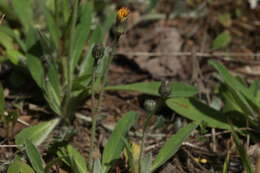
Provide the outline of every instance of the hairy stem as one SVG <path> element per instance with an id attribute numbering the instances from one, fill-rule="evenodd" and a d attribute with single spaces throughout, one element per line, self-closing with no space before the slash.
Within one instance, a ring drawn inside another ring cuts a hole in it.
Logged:
<path id="1" fill-rule="evenodd" d="M 150 120 L 152 116 L 152 113 L 148 113 L 148 115 L 145 121 L 145 122 L 142 134 L 141 143 L 141 147 L 139 157 L 139 173 L 141 173 L 142 157 L 143 159 L 144 155 L 145 143 L 147 134 L 146 131 L 147 133 L 147 128 Z"/>
<path id="2" fill-rule="evenodd" d="M 90 160 L 89 160 L 91 168 L 93 168 L 94 162 L 94 158 L 93 153 L 95 148 L 96 134 L 96 125 L 97 117 L 96 119 L 97 110 L 95 95 L 95 83 L 96 79 L 95 81 L 96 75 L 96 68 L 95 66 L 92 74 L 92 81 L 91 98 L 91 103 L 92 109 L 91 107 L 92 120 L 91 137 L 90 155 Z"/>

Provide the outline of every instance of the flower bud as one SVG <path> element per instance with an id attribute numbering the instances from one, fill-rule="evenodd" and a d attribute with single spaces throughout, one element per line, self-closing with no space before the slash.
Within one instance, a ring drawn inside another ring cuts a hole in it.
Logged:
<path id="1" fill-rule="evenodd" d="M 120 8 L 117 12 L 117 17 L 116 24 L 112 27 L 113 41 L 114 39 L 117 43 L 119 39 L 122 34 L 124 34 L 127 28 L 127 20 L 130 12 L 128 8 L 124 7 Z"/>
<path id="2" fill-rule="evenodd" d="M 144 103 L 144 107 L 147 112 L 151 113 L 156 111 L 157 104 L 156 101 L 149 99 L 150 100 L 146 100 Z"/>
<path id="3" fill-rule="evenodd" d="M 159 91 L 158 91 L 160 95 L 162 98 L 166 98 L 170 95 L 172 87 L 171 86 L 170 82 L 168 81 L 162 81 L 160 87 L 159 86 Z"/>
<path id="4" fill-rule="evenodd" d="M 100 44 L 96 44 L 93 48 L 92 52 L 92 56 L 93 56 L 96 62 L 104 56 L 105 48 Z"/>
<path id="5" fill-rule="evenodd" d="M 117 18 L 118 22 L 122 22 L 121 23 L 126 21 L 130 12 L 128 8 L 124 7 L 120 8 L 117 12 Z"/>

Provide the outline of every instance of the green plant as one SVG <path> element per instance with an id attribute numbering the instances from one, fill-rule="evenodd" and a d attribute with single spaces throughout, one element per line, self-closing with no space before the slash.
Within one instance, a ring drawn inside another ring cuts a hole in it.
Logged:
<path id="1" fill-rule="evenodd" d="M 32 77 L 38 86 L 42 91 L 43 95 L 53 112 L 60 117 L 57 121 L 62 120 L 65 124 L 70 125 L 74 118 L 74 114 L 79 103 L 83 101 L 92 94 L 92 99 L 95 94 L 101 91 L 106 79 L 106 74 L 109 64 L 108 62 L 111 56 L 107 47 L 104 51 L 104 57 L 97 61 L 95 59 L 92 52 L 96 44 L 102 43 L 105 35 L 115 21 L 116 14 L 114 13 L 107 17 L 104 24 L 97 24 L 95 28 L 91 29 L 93 25 L 92 20 L 95 14 L 92 2 L 81 2 L 74 0 L 72 4 L 67 1 L 60 0 L 40 1 L 23 1 L 1 1 L 0 8 L 6 15 L 7 25 L 0 28 L 0 34 L 6 39 L 1 42 L 5 49 L 5 56 L 9 58 L 9 50 L 15 51 L 16 63 L 25 63 Z M 11 20 L 22 25 L 18 30 L 14 30 L 8 25 Z M 41 17 L 45 20 L 41 21 L 40 27 L 36 27 L 37 23 L 34 19 L 36 17 Z M 39 6 L 41 11 L 36 14 L 40 16 L 35 16 L 34 11 L 34 6 Z M 86 43 L 89 45 L 87 53 L 83 50 Z M 15 41 L 19 45 L 19 49 L 14 48 Z M 55 124 L 53 128 L 59 123 L 54 123 L 50 121 L 51 126 Z M 18 135 L 18 137 L 24 136 L 24 132 L 23 135 Z M 44 137 L 47 137 L 47 133 L 45 133 Z"/>
<path id="2" fill-rule="evenodd" d="M 257 136 L 259 133 L 259 126 L 258 128 L 259 120 L 259 84 L 258 80 L 255 81 L 248 87 L 242 79 L 232 76 L 224 66 L 216 61 L 210 59 L 209 64 L 213 66 L 219 73 L 219 75 L 222 79 L 218 95 L 222 101 L 224 106 L 222 108 L 216 109 L 193 97 L 196 93 L 196 88 L 179 83 L 175 83 L 171 84 L 172 90 L 166 99 L 164 99 L 168 107 L 184 117 L 197 122 L 203 122 L 206 126 L 214 128 L 230 130 L 234 136 L 237 133 L 244 136 L 248 134 L 252 138 L 257 140 Z M 136 91 L 158 96 L 159 96 L 159 89 L 161 84 L 156 82 L 150 83 L 141 83 L 124 85 L 114 86 L 110 86 L 105 89 L 109 90 L 123 90 Z M 241 157 L 246 158 L 242 160 L 248 170 L 250 169 L 245 151 L 239 141 L 239 137 L 235 137 L 235 142 L 239 148 L 239 154 L 242 153 Z M 130 145 L 128 145 L 128 151 L 131 152 L 132 150 Z M 239 129 L 246 128 L 252 129 L 249 131 Z M 132 168 L 132 170 L 139 170 L 136 168 Z"/>
<path id="3" fill-rule="evenodd" d="M 168 140 L 160 150 L 154 161 L 151 154 L 145 154 L 145 145 L 148 126 L 153 115 L 168 98 L 175 97 L 188 97 L 194 95 L 197 91 L 196 89 L 190 86 L 180 83 L 169 83 L 167 80 L 162 82 L 140 83 L 133 84 L 108 87 L 105 89 L 112 90 L 126 90 L 143 92 L 149 94 L 153 95 L 160 96 L 158 101 L 150 100 L 146 100 L 144 104 L 145 109 L 147 113 L 146 118 L 144 122 L 143 131 L 141 137 L 141 142 L 140 147 L 138 144 L 132 143 L 132 146 L 125 138 L 124 141 L 126 150 L 126 154 L 129 164 L 129 168 L 132 173 L 149 173 L 153 172 L 162 165 L 176 153 L 183 142 L 198 125 L 200 123 L 196 122 L 192 123 L 181 129 L 174 135 L 169 138 Z"/>
<path id="4" fill-rule="evenodd" d="M 211 60 L 209 63 L 211 65 L 219 72 L 219 76 L 223 79 L 218 94 L 224 105 L 220 110 L 213 108 L 195 98 L 171 98 L 166 101 L 167 105 L 172 109 L 181 115 L 189 119 L 203 121 L 209 126 L 214 128 L 227 129 L 231 129 L 230 122 L 232 122 L 235 127 L 246 127 L 246 123 L 250 127 L 257 130 L 258 128 L 259 117 L 258 112 L 259 108 L 258 89 L 258 82 L 256 81 L 252 83 L 249 87 L 240 79 L 232 76 L 224 66 L 216 61 Z"/>
<path id="5" fill-rule="evenodd" d="M 193 122 L 180 129 L 177 133 L 171 136 L 162 147 L 157 155 L 156 155 L 154 161 L 151 153 L 147 154 L 144 154 L 144 150 L 143 152 L 138 145 L 133 143 L 132 146 L 125 140 L 128 162 L 129 162 L 130 170 L 133 173 L 151 173 L 161 166 L 176 153 L 179 149 L 182 143 L 198 125 L 198 123 L 194 122 Z"/>
<path id="6" fill-rule="evenodd" d="M 0 82 L 0 122 L 2 122 L 5 130 L 5 137 L 8 138 L 9 138 L 12 133 L 13 135 L 14 126 L 16 123 L 19 116 L 19 111 L 16 109 L 11 110 L 7 110 L 5 106 L 4 90 L 2 85 Z"/>
<path id="7" fill-rule="evenodd" d="M 102 158 L 95 158 L 92 152 L 95 150 L 96 138 L 96 123 L 99 112 L 103 94 L 108 90 L 130 90 L 142 92 L 162 97 L 162 102 L 166 101 L 170 98 L 184 98 L 192 96 L 197 93 L 197 89 L 182 83 L 175 83 L 167 84 L 173 90 L 168 90 L 166 94 L 159 87 L 164 85 L 159 82 L 140 83 L 115 86 L 105 86 L 107 78 L 109 66 L 113 60 L 114 52 L 120 37 L 125 31 L 125 24 L 129 11 L 125 8 L 120 9 L 117 14 L 112 12 L 110 16 L 106 18 L 104 23 L 100 24 L 92 23 L 95 13 L 92 1 L 82 2 L 78 0 L 71 1 L 67 0 L 61 0 L 37 1 L 41 7 L 40 13 L 36 13 L 45 20 L 40 22 L 39 26 L 36 25 L 33 8 L 36 2 L 29 0 L 15 0 L 11 2 L 5 0 L 0 2 L 0 9 L 6 14 L 8 21 L 11 20 L 20 25 L 17 31 L 8 25 L 1 27 L 0 32 L 7 41 L 0 42 L 5 47 L 5 56 L 15 64 L 23 66 L 27 68 L 36 84 L 41 90 L 46 101 L 51 109 L 57 115 L 54 119 L 23 129 L 15 138 L 15 143 L 20 146 L 24 147 L 29 161 L 32 168 L 25 164 L 18 158 L 11 164 L 8 171 L 12 171 L 17 167 L 21 166 L 21 172 L 25 171 L 41 173 L 46 172 L 50 169 L 53 164 L 57 164 L 62 161 L 76 173 L 94 172 L 95 173 L 107 173 L 111 168 L 115 160 L 119 158 L 126 142 L 125 137 L 128 131 L 133 124 L 136 118 L 136 114 L 132 112 L 127 114 L 120 120 L 105 146 Z M 41 144 L 60 122 L 67 126 L 72 124 L 77 106 L 90 96 L 92 104 L 92 118 L 91 145 L 88 164 L 80 154 L 72 146 L 68 145 L 62 147 L 58 147 L 57 156 L 54 162 L 44 163 L 36 147 Z M 197 125 L 197 123 L 193 123 L 179 131 L 179 133 L 169 139 L 152 163 L 152 157 L 144 155 L 144 148 L 146 125 L 144 130 L 142 142 L 141 153 L 138 160 L 139 165 L 138 171 L 146 171 L 153 172 L 173 155 L 178 149 L 183 141 Z M 105 35 L 111 27 L 114 35 L 112 47 L 108 48 L 103 45 Z M 147 125 L 152 115 L 151 111 L 147 120 Z M 19 44 L 19 49 L 14 47 L 14 43 Z M 87 44 L 87 52 L 84 51 L 85 44 Z M 11 55 L 17 59 L 11 59 Z"/>
<path id="8" fill-rule="evenodd" d="M 24 144 L 25 151 L 29 161 L 32 168 L 28 165 L 19 159 L 15 159 L 10 165 L 8 169 L 8 173 L 17 173 L 14 171 L 25 173 L 26 171 L 30 172 L 43 173 L 47 173 L 52 166 L 56 164 L 60 164 L 62 162 L 71 168 L 74 173 L 86 173 L 90 172 L 97 173 L 107 173 L 111 168 L 115 160 L 119 159 L 120 155 L 124 148 L 124 143 L 123 139 L 127 134 L 129 130 L 134 124 L 137 118 L 137 114 L 134 112 L 129 112 L 124 114 L 121 120 L 117 124 L 106 144 L 102 156 L 102 161 L 100 158 L 96 158 L 93 167 L 87 164 L 86 160 L 84 158 L 75 148 L 70 145 L 60 147 L 58 146 L 56 151 L 57 157 L 48 163 L 45 164 L 41 156 L 36 147 L 33 143 L 34 139 L 27 139 L 23 142 Z"/>
<path id="9" fill-rule="evenodd" d="M 114 31 L 116 37 L 113 43 L 112 50 L 103 47 L 102 43 L 107 32 L 113 24 L 117 15 L 113 12 L 106 19 L 104 24 L 97 24 L 94 29 L 90 29 L 93 25 L 92 20 L 95 14 L 92 1 L 82 2 L 78 0 L 74 0 L 72 5 L 69 1 L 57 0 L 47 2 L 43 1 L 38 2 L 41 7 L 42 14 L 46 22 L 39 28 L 35 27 L 33 17 L 33 1 L 16 1 L 12 3 L 12 9 L 7 5 L 11 2 L 3 1 L 0 5 L 7 15 L 7 18 L 14 16 L 14 20 L 22 25 L 20 33 L 16 33 L 9 27 L 3 27 L 0 32 L 9 38 L 11 46 L 15 40 L 19 45 L 20 49 L 19 54 L 23 55 L 23 58 L 18 60 L 24 61 L 32 77 L 38 86 L 42 91 L 45 99 L 52 110 L 59 117 L 52 120 L 24 129 L 17 135 L 15 140 L 17 145 L 25 144 L 28 140 L 37 146 L 45 140 L 50 132 L 58 125 L 61 120 L 66 125 L 72 124 L 77 106 L 89 96 L 91 96 L 92 104 L 92 123 L 90 163 L 89 169 L 94 170 L 94 164 L 93 152 L 95 144 L 96 119 L 101 103 L 103 92 L 103 88 L 105 84 L 109 66 L 111 64 L 114 53 L 114 49 L 120 36 L 124 31 L 124 23 L 129 11 L 122 11 L 118 16 L 118 21 L 114 27 Z M 110 157 L 105 151 L 102 163 L 110 161 Z M 106 173 L 109 169 L 109 162 L 101 167 Z M 83 52 L 85 43 L 89 44 L 87 53 Z M 128 129 L 124 126 L 123 130 Z M 98 94 L 98 100 L 95 99 Z M 12 11 L 13 7 L 14 13 Z"/>
<path id="10" fill-rule="evenodd" d="M 252 168 L 250 166 L 246 152 L 237 134 L 244 136 L 248 135 L 254 140 L 258 141 L 259 129 L 259 88 L 259 84 L 258 80 L 253 81 L 251 85 L 248 86 L 241 78 L 232 76 L 227 69 L 223 65 L 218 62 L 214 60 L 210 60 L 209 63 L 211 65 L 218 71 L 219 76 L 222 80 L 218 92 L 219 99 L 223 101 L 223 106 L 218 109 L 213 108 L 206 104 L 194 98 L 172 98 L 167 100 L 166 102 L 169 107 L 181 115 L 189 119 L 196 121 L 203 121 L 207 126 L 220 129 L 227 129 L 231 132 L 233 137 L 239 153 L 242 159 L 244 165 L 248 172 L 252 172 Z M 247 130 L 242 130 L 242 128 L 249 129 Z"/>

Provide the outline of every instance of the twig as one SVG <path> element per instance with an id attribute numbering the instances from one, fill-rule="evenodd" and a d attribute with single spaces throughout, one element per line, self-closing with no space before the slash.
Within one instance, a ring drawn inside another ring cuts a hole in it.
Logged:
<path id="1" fill-rule="evenodd" d="M 230 52 L 207 52 L 171 52 L 167 53 L 161 52 L 123 52 L 117 52 L 117 54 L 120 54 L 132 56 L 193 56 L 205 58 L 211 57 L 220 59 L 228 61 L 241 62 L 241 63 L 259 65 L 260 63 L 260 61 L 248 60 L 241 59 L 235 58 L 237 59 L 228 58 L 231 57 L 245 57 L 260 58 L 260 53 L 248 53 Z"/>
<path id="2" fill-rule="evenodd" d="M 26 126 L 30 126 L 30 124 L 18 118 L 17 121 L 22 124 Z"/>
<path id="3" fill-rule="evenodd" d="M 0 148 L 17 148 L 22 146 L 24 145 L 0 145 Z"/>
<path id="4" fill-rule="evenodd" d="M 216 136 L 225 134 L 230 133 L 232 132 L 230 130 L 226 130 L 221 132 L 216 132 L 215 135 Z M 240 128 L 237 130 L 248 130 L 252 131 L 252 129 L 250 128 Z M 207 135 L 203 135 L 203 137 L 210 137 L 213 135 L 211 134 L 205 134 Z"/>
<path id="5" fill-rule="evenodd" d="M 1 25 L 5 17 L 5 14 L 3 14 L 0 18 L 0 23 Z"/>
<path id="6" fill-rule="evenodd" d="M 206 150 L 196 145 L 189 142 L 184 142 L 183 141 L 182 146 L 186 146 L 199 150 L 207 152 Z"/>
<path id="7" fill-rule="evenodd" d="M 209 171 L 205 168 L 199 163 L 195 161 L 195 157 L 189 152 L 191 151 L 185 150 L 183 151 L 187 151 L 186 152 L 193 162 L 194 163 L 202 170 L 204 171 L 202 172 L 207 172 Z"/>
<path id="8" fill-rule="evenodd" d="M 213 147 L 213 152 L 216 152 L 217 145 L 216 134 L 216 129 L 214 128 L 213 127 L 211 131 L 212 133 L 211 132 L 212 136 L 213 146 L 212 149 Z"/>

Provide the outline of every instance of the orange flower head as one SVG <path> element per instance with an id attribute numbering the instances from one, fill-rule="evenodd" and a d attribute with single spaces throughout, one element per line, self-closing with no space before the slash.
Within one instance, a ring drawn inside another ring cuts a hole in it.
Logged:
<path id="1" fill-rule="evenodd" d="M 124 22 L 127 18 L 130 12 L 128 8 L 124 7 L 120 8 L 117 12 L 117 17 L 120 22 Z"/>

